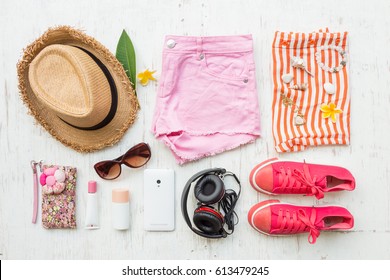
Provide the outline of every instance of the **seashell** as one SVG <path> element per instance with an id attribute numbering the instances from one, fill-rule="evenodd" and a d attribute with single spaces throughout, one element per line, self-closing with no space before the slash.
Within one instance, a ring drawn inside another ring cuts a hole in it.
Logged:
<path id="1" fill-rule="evenodd" d="M 300 126 L 305 124 L 306 122 L 303 115 L 301 114 L 297 114 L 294 119 L 294 122 L 296 126 Z"/>
<path id="2" fill-rule="evenodd" d="M 292 75 L 294 74 L 288 73 L 285 74 L 281 76 L 283 77 L 281 77 L 284 83 L 288 84 L 289 83 L 293 80 L 294 76 Z"/>
<path id="3" fill-rule="evenodd" d="M 49 186 L 53 186 L 56 182 L 56 180 L 54 176 L 50 175 L 51 176 L 47 176 L 46 181 L 46 185 Z"/>
<path id="4" fill-rule="evenodd" d="M 291 60 L 290 58 L 291 66 L 295 68 L 304 70 L 307 73 L 313 77 L 315 76 L 306 69 L 306 65 L 305 61 L 301 58 L 300 57 L 292 56 Z"/>
<path id="5" fill-rule="evenodd" d="M 301 58 L 294 56 L 293 55 L 290 61 L 291 62 L 291 66 L 297 68 L 301 69 L 305 69 L 305 61 Z"/>
<path id="6" fill-rule="evenodd" d="M 44 170 L 44 174 L 48 176 L 50 175 L 54 175 L 55 171 L 59 168 L 55 167 L 49 167 L 51 168 L 47 168 Z"/>
<path id="7" fill-rule="evenodd" d="M 306 83 L 302 84 L 296 84 L 288 88 L 296 90 L 305 91 L 307 89 L 308 85 Z"/>
<path id="8" fill-rule="evenodd" d="M 54 174 L 54 176 L 57 182 L 62 183 L 65 181 L 65 173 L 61 170 L 56 170 Z"/>
<path id="9" fill-rule="evenodd" d="M 335 94 L 336 90 L 335 86 L 333 84 L 329 83 L 325 83 L 323 86 L 326 92 L 326 93 L 331 94 Z"/>
<path id="10" fill-rule="evenodd" d="M 287 97 L 285 94 L 281 94 L 282 101 L 285 106 L 292 106 L 293 102 L 293 100 L 292 99 Z"/>

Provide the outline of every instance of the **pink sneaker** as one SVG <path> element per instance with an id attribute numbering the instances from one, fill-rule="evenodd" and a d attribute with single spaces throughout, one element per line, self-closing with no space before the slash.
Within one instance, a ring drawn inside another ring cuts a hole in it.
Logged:
<path id="1" fill-rule="evenodd" d="M 344 230 L 353 228 L 354 221 L 353 217 L 347 209 L 336 206 L 318 206 L 314 207 L 298 206 L 279 202 L 278 200 L 267 200 L 252 206 L 248 214 L 248 221 L 252 227 L 261 233 L 268 235 L 285 235 L 309 232 L 309 236 L 308 239 L 309 243 L 314 244 L 321 231 L 326 230 Z"/>
<path id="2" fill-rule="evenodd" d="M 275 158 L 261 163 L 254 167 L 251 172 L 249 180 L 254 189 L 263 193 L 270 194 L 297 194 L 314 195 L 318 199 L 324 198 L 324 192 L 330 192 L 344 190 L 352 191 L 355 187 L 355 180 L 351 173 L 346 169 L 341 167 L 311 164 L 288 161 L 281 161 Z"/>

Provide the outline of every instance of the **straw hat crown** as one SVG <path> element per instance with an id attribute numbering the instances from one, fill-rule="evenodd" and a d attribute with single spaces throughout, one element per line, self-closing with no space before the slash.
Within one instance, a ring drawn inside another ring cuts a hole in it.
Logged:
<path id="1" fill-rule="evenodd" d="M 72 125 L 83 127 L 90 127 L 95 125 L 102 121 L 109 112 L 111 101 L 110 86 L 103 72 L 88 54 L 78 48 L 70 46 L 54 44 L 41 51 L 31 64 L 29 70 L 29 79 L 31 87 L 39 100 L 54 112 L 62 119 Z"/>
<path id="2" fill-rule="evenodd" d="M 53 136 L 64 144 L 80 152 L 92 152 L 114 144 L 120 140 L 135 120 L 139 105 L 129 80 L 120 62 L 102 45 L 93 38 L 80 31 L 67 26 L 60 26 L 55 28 L 51 28 L 26 48 L 23 57 L 19 62 L 17 66 L 20 90 L 22 99 L 38 122 Z"/>

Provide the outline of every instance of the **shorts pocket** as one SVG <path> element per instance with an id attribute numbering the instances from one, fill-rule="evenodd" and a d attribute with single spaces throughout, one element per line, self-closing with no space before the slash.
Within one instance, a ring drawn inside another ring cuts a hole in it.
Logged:
<path id="1" fill-rule="evenodd" d="M 204 53 L 201 62 L 202 66 L 202 70 L 207 73 L 218 78 L 230 80 L 242 80 L 248 77 L 248 65 L 246 59 L 245 54 L 241 53 L 225 53 L 221 54 L 209 53 Z"/>

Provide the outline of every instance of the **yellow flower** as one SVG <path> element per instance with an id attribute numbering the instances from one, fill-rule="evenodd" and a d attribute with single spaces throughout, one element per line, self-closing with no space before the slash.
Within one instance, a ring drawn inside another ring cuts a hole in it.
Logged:
<path id="1" fill-rule="evenodd" d="M 321 105 L 320 109 L 322 112 L 322 117 L 325 118 L 329 118 L 329 116 L 334 124 L 336 121 L 336 114 L 339 114 L 343 112 L 341 109 L 338 108 L 337 109 L 335 104 L 331 102 L 329 105 L 325 104 L 325 103 Z"/>
<path id="2" fill-rule="evenodd" d="M 137 77 L 139 80 L 141 84 L 141 85 L 146 86 L 150 80 L 156 81 L 156 80 L 153 76 L 153 74 L 157 71 L 149 71 L 148 69 L 138 74 Z"/>

